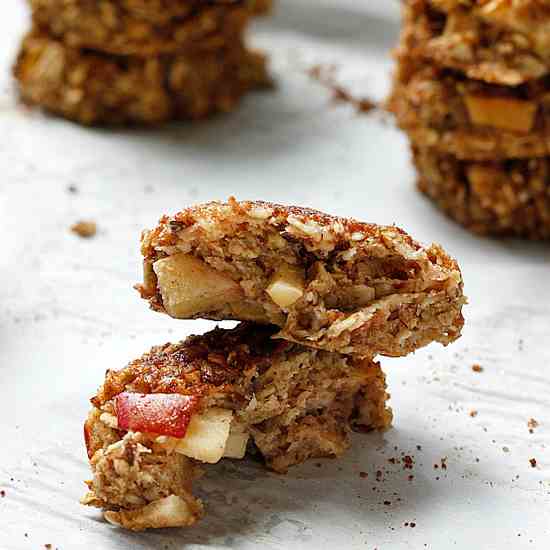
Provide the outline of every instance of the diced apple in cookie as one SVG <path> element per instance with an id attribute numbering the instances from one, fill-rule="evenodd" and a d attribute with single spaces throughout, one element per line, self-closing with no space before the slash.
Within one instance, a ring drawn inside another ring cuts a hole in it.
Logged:
<path id="1" fill-rule="evenodd" d="M 193 416 L 187 430 L 185 437 L 179 441 L 174 450 L 188 457 L 207 463 L 217 463 L 224 455 L 227 441 L 229 437 L 233 414 L 232 411 L 219 408 L 210 408 L 202 414 Z"/>
<path id="2" fill-rule="evenodd" d="M 244 428 L 234 422 L 232 422 L 228 439 L 227 440 L 223 457 L 230 458 L 241 459 L 245 457 L 248 442 L 250 437 L 250 434 L 244 430 Z"/>
<path id="3" fill-rule="evenodd" d="M 123 392 L 115 397 L 118 426 L 120 429 L 128 431 L 145 432 L 181 438 L 185 436 L 193 414 L 199 405 L 200 398 L 193 396 L 188 396 L 177 394 L 143 394 Z"/>
<path id="4" fill-rule="evenodd" d="M 475 125 L 483 125 L 521 133 L 528 133 L 533 127 L 538 106 L 531 101 L 519 100 L 511 98 L 495 97 L 487 97 L 476 95 L 466 95 L 465 100 L 470 119 Z"/>
<path id="5" fill-rule="evenodd" d="M 279 307 L 284 308 L 289 307 L 299 299 L 303 294 L 305 286 L 305 279 L 303 269 L 289 264 L 283 263 L 274 274 L 266 291 L 271 298 Z"/>
<path id="6" fill-rule="evenodd" d="M 242 290 L 238 283 L 211 267 L 207 263 L 191 255 L 181 253 L 158 260 L 154 263 L 153 268 L 156 275 L 165 310 L 170 315 L 176 317 L 188 317 L 204 311 L 214 310 L 225 304 L 233 302 L 242 298 Z"/>
<path id="7" fill-rule="evenodd" d="M 137 531 L 147 528 L 160 528 L 188 526 L 194 524 L 200 516 L 189 503 L 179 496 L 171 495 L 152 502 L 142 508 L 134 510 L 106 511 L 104 515 L 105 519 L 111 524 Z"/>

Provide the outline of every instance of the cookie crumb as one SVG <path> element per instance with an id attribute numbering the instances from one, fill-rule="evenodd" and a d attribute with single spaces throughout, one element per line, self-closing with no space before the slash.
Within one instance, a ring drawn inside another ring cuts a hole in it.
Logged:
<path id="1" fill-rule="evenodd" d="M 368 473 L 363 471 L 361 471 L 360 473 L 359 471 L 359 476 L 364 479 L 368 477 Z"/>
<path id="2" fill-rule="evenodd" d="M 538 421 L 533 418 L 530 418 L 527 423 L 528 429 L 529 429 L 529 433 L 534 433 L 534 429 L 538 427 L 539 425 Z"/>
<path id="3" fill-rule="evenodd" d="M 484 369 L 478 364 L 473 364 L 471 368 L 473 372 L 479 373 L 483 372 Z"/>
<path id="4" fill-rule="evenodd" d="M 307 71 L 308 75 L 317 81 L 332 92 L 333 101 L 346 102 L 352 105 L 358 113 L 368 113 L 378 107 L 376 103 L 370 99 L 365 97 L 355 97 L 347 90 L 336 82 L 334 76 L 336 69 L 335 65 L 315 65 Z"/>
<path id="5" fill-rule="evenodd" d="M 79 236 L 83 238 L 90 238 L 96 235 L 97 231 L 97 226 L 95 222 L 91 221 L 87 221 L 81 220 L 70 227 L 71 231 Z"/>
<path id="6" fill-rule="evenodd" d="M 0 490 L 0 497 L 4 498 L 6 495 L 6 494 L 5 490 Z"/>
<path id="7" fill-rule="evenodd" d="M 472 417 L 472 418 L 477 416 L 478 415 L 478 411 L 476 410 L 472 410 L 469 412 L 469 416 Z"/>
<path id="8" fill-rule="evenodd" d="M 537 460 L 535 458 L 531 458 L 530 460 L 529 458 L 529 462 L 532 468 L 536 468 L 537 464 Z"/>

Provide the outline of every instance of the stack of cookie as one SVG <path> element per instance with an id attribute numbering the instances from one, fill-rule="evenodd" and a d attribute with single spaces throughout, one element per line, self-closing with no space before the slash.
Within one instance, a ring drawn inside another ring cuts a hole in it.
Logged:
<path id="1" fill-rule="evenodd" d="M 450 216 L 476 233 L 539 239 L 550 239 L 550 3 L 535 0 L 403 0 L 404 23 L 397 53 L 398 66 L 389 106 L 396 116 L 398 123 L 408 134 L 418 175 L 418 187 Z"/>
<path id="2" fill-rule="evenodd" d="M 252 14 L 269 9 L 269 3 L 250 0 L 30 0 L 34 27 L 24 39 L 14 70 L 23 100 L 84 124 L 158 123 L 171 120 L 202 118 L 215 112 L 232 110 L 243 94 L 252 88 L 269 83 L 264 56 L 246 48 L 243 36 Z"/>
<path id="3" fill-rule="evenodd" d="M 101 508 L 107 521 L 131 530 L 192 525 L 203 515 L 203 503 L 192 492 L 203 468 L 225 459 L 243 459 L 247 453 L 263 460 L 268 468 L 280 473 L 311 458 L 341 456 L 351 444 L 350 431 L 384 430 L 392 421 L 384 375 L 376 356 L 405 356 L 434 341 L 447 345 L 459 337 L 462 327 L 463 285 L 459 265 L 437 245 L 423 247 L 396 226 L 386 227 L 333 216 L 305 208 L 261 202 L 237 201 L 231 197 L 228 202 L 213 202 L 189 207 L 173 216 L 163 216 L 156 228 L 142 233 L 143 281 L 137 288 L 153 309 L 179 319 L 241 320 L 237 328 L 217 330 L 176 343 L 157 346 L 121 370 L 108 370 L 102 387 L 91 400 L 92 407 L 83 432 L 93 474 L 83 504 Z"/>

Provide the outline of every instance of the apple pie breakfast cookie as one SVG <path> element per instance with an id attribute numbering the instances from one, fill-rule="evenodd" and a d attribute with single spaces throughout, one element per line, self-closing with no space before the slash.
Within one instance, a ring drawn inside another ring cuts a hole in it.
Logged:
<path id="1" fill-rule="evenodd" d="M 242 459 L 248 451 L 260 454 L 268 468 L 284 474 L 289 467 L 315 457 L 339 457 L 349 446 L 351 429 L 365 431 L 389 427 L 392 417 L 387 401 L 385 378 L 378 364 L 368 360 L 310 348 L 271 338 L 277 329 L 269 326 L 243 323 L 230 330 L 217 329 L 202 336 L 193 336 L 182 342 L 155 347 L 120 371 L 108 371 L 103 385 L 91 400 L 93 407 L 85 424 L 85 439 L 93 475 L 87 483 L 89 491 L 81 502 L 104 509 L 104 517 L 111 523 L 133 530 L 193 525 L 203 514 L 203 504 L 193 493 L 193 482 L 201 476 L 202 464 L 213 464 L 225 458 Z"/>
<path id="2" fill-rule="evenodd" d="M 418 188 L 448 215 L 472 231 L 479 234 L 536 239 L 550 239 L 550 158 L 508 159 L 484 162 L 462 161 L 450 155 L 442 155 L 432 150 L 414 147 L 413 158 L 418 174 Z"/>
<path id="3" fill-rule="evenodd" d="M 75 49 L 36 30 L 26 36 L 14 69 L 21 97 L 26 103 L 41 106 L 47 110 L 83 124 L 157 124 L 171 120 L 203 118 L 213 113 L 233 111 L 243 95 L 251 89 L 268 86 L 270 81 L 266 71 L 264 56 L 249 50 L 237 40 L 229 49 L 141 58 L 130 56 L 110 56 L 88 50 Z"/>
<path id="4" fill-rule="evenodd" d="M 406 0 L 403 4 L 403 23 L 398 53 L 423 58 L 435 65 L 455 69 L 470 78 L 503 85 L 514 86 L 545 76 L 550 72 L 550 4 L 535 0 Z"/>
<path id="5" fill-rule="evenodd" d="M 316 348 L 368 357 L 379 355 L 403 356 L 433 341 L 447 344 L 459 337 L 463 323 L 461 309 L 465 301 L 461 274 L 456 262 L 437 245 L 423 247 L 396 226 L 382 226 L 332 216 L 308 209 L 261 202 L 239 202 L 231 198 L 227 203 L 216 202 L 190 207 L 171 217 L 164 216 L 156 228 L 142 234 L 142 253 L 144 257 L 144 282 L 137 287 L 152 308 L 178 318 L 237 319 L 277 325 L 282 330 L 275 336 Z"/>

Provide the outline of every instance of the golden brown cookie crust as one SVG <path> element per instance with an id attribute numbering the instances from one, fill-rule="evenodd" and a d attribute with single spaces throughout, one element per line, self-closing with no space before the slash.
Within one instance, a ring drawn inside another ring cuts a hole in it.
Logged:
<path id="1" fill-rule="evenodd" d="M 68 47 L 60 41 L 51 38 L 35 29 L 24 39 L 14 70 L 21 97 L 24 101 L 83 124 L 140 124 L 153 125 L 172 120 L 203 118 L 214 113 L 232 111 L 246 91 L 270 84 L 265 65 L 265 59 L 262 55 L 248 50 L 239 41 L 229 48 L 208 52 L 151 57 L 144 59 L 133 57 L 114 57 Z"/>
<path id="2" fill-rule="evenodd" d="M 484 162 L 461 161 L 450 155 L 444 155 L 429 149 L 413 147 L 413 158 L 418 174 L 418 188 L 425 194 L 444 212 L 469 230 L 477 234 L 510 237 L 518 237 L 536 240 L 550 239 L 550 158 L 514 159 Z"/>

